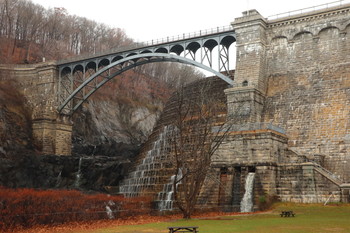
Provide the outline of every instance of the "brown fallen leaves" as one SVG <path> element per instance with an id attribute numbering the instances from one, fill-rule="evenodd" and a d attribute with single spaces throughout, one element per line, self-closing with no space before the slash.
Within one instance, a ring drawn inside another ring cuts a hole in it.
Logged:
<path id="1" fill-rule="evenodd" d="M 67 233 L 76 232 L 87 233 L 97 229 L 108 228 L 112 228 L 117 226 L 126 225 L 136 225 L 161 222 L 172 221 L 177 220 L 182 218 L 182 214 L 171 214 L 173 215 L 155 216 L 145 215 L 135 216 L 123 219 L 105 220 L 101 220 L 82 222 L 75 222 L 54 226 L 39 226 L 28 229 L 16 229 L 15 232 L 20 233 Z M 206 212 L 208 213 L 195 214 L 192 218 L 198 218 L 213 219 L 220 218 L 220 216 L 225 216 L 246 214 L 248 213 L 238 213 L 216 212 Z"/>

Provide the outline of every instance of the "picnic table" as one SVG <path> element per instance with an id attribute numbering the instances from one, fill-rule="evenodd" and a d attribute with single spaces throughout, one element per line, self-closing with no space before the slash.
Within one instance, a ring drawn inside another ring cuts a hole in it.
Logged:
<path id="1" fill-rule="evenodd" d="M 294 217 L 295 215 L 296 214 L 292 211 L 282 211 L 280 215 L 282 216 L 280 217 Z"/>
<path id="2" fill-rule="evenodd" d="M 192 232 L 196 233 L 200 232 L 196 229 L 198 229 L 198 226 L 170 226 L 172 227 L 168 227 L 169 231 L 169 233 L 182 232 Z"/>

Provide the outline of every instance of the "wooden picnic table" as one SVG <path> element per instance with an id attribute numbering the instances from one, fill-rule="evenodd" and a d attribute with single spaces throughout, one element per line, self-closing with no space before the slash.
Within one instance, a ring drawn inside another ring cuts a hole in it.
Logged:
<path id="1" fill-rule="evenodd" d="M 182 232 L 190 232 L 196 233 L 200 232 L 196 229 L 198 229 L 198 226 L 170 226 L 172 227 L 168 227 L 169 231 L 169 233 Z"/>
<path id="2" fill-rule="evenodd" d="M 282 217 L 294 217 L 295 215 L 296 214 L 292 211 L 282 211 L 280 215 Z"/>

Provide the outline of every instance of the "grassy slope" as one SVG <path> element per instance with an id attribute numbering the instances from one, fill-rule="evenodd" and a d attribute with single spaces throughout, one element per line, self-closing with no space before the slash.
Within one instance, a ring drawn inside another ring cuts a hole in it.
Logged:
<path id="1" fill-rule="evenodd" d="M 167 226 L 199 226 L 200 233 L 214 233 L 249 232 L 300 232 L 350 232 L 350 205 L 344 205 L 340 206 L 334 205 L 330 206 L 314 205 L 304 205 L 278 204 L 273 211 L 261 214 L 247 215 L 227 216 L 214 219 L 207 219 L 179 220 L 172 222 L 166 222 L 138 225 L 120 226 L 90 231 L 76 231 L 85 233 L 89 232 L 100 233 L 118 232 L 122 233 L 163 232 L 167 232 Z M 292 210 L 296 213 L 296 217 L 282 218 L 278 215 L 283 210 Z"/>

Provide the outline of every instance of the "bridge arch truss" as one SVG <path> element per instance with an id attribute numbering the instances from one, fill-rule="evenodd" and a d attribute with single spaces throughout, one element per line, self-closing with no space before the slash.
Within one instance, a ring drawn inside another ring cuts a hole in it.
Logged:
<path id="1" fill-rule="evenodd" d="M 229 85 L 233 85 L 233 80 L 230 76 L 230 60 L 229 47 L 237 40 L 234 32 L 232 29 L 227 31 L 175 41 L 148 46 L 143 46 L 135 48 L 117 51 L 106 54 L 96 55 L 92 57 L 73 59 L 75 60 L 62 61 L 58 63 L 59 74 L 58 97 L 58 111 L 63 114 L 71 114 L 92 94 L 107 82 L 116 76 L 132 68 L 149 63 L 158 62 L 178 62 L 195 66 L 210 72 L 227 82 Z M 216 48 L 218 53 L 217 61 L 214 61 L 212 53 Z"/>

